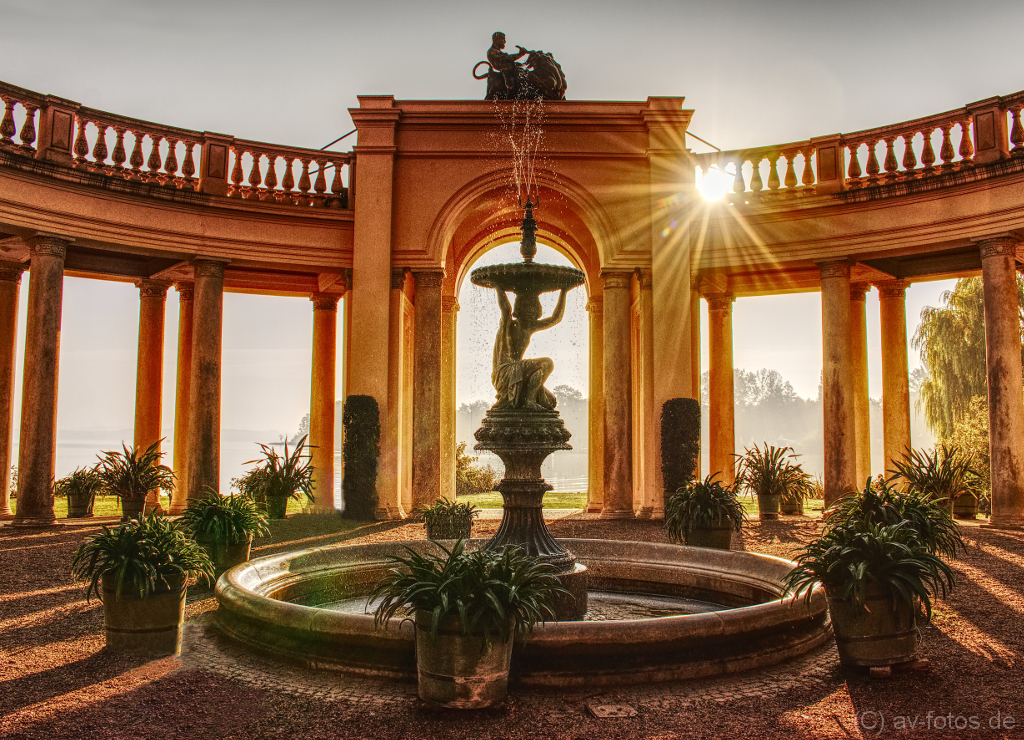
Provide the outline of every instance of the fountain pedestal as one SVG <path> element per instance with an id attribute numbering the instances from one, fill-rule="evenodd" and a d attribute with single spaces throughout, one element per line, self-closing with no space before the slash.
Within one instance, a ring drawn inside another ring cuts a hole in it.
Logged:
<path id="1" fill-rule="evenodd" d="M 556 604 L 556 617 L 560 620 L 581 619 L 587 608 L 587 568 L 577 562 L 575 556 L 553 538 L 543 518 L 543 496 L 553 488 L 541 477 L 541 465 L 553 451 L 572 449 L 568 442 L 571 435 L 566 429 L 558 412 L 552 410 L 492 409 L 487 412 L 482 426 L 475 434 L 477 441 L 475 450 L 488 450 L 498 455 L 505 465 L 505 476 L 497 487 L 503 498 L 503 517 L 498 531 L 484 549 L 495 549 L 514 544 L 553 566 L 562 584 L 571 595 Z"/>

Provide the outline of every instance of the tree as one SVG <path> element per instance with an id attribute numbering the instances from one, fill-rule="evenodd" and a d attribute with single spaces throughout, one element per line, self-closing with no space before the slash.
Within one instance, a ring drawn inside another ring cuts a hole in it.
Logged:
<path id="1" fill-rule="evenodd" d="M 921 313 L 921 323 L 912 338 L 911 347 L 920 351 L 921 358 L 928 372 L 927 378 L 920 384 L 920 399 L 928 426 L 940 439 L 945 440 L 952 435 L 956 422 L 968 414 L 972 397 L 987 397 L 987 379 L 983 289 L 981 277 L 959 279 L 955 289 L 942 293 L 943 307 L 925 307 Z M 1024 282 L 1017 276 L 1018 306 L 1024 311 Z"/>

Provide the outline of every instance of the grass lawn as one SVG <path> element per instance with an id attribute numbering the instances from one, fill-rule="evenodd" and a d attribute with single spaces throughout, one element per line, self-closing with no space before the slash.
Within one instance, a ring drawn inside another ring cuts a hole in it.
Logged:
<path id="1" fill-rule="evenodd" d="M 102 517 L 121 516 L 121 509 L 118 497 L 106 495 L 98 495 L 95 500 L 93 511 L 94 517 Z M 58 496 L 55 500 L 55 514 L 57 518 L 66 518 L 68 511 L 67 498 Z M 302 502 L 291 498 L 288 503 L 287 514 L 298 514 L 302 512 Z M 165 511 L 169 508 L 169 497 L 163 494 L 160 498 L 160 502 Z M 17 513 L 17 499 L 13 498 L 11 502 L 12 512 Z M 500 495 L 495 493 L 498 497 L 500 508 Z"/>
<path id="2" fill-rule="evenodd" d="M 582 509 L 586 506 L 587 494 L 583 492 L 572 493 L 550 492 L 544 496 L 544 507 L 550 509 Z M 457 501 L 476 505 L 479 509 L 502 509 L 503 500 L 500 493 L 493 491 L 492 492 L 459 496 Z"/>

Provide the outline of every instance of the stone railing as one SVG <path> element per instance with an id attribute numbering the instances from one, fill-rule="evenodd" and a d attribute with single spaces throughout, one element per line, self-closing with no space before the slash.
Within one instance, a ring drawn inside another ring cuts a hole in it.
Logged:
<path id="1" fill-rule="evenodd" d="M 1023 91 L 1007 96 L 992 98 L 941 114 L 872 129 L 780 145 L 693 155 L 697 167 L 706 175 L 714 167 L 726 173 L 732 181 L 728 200 L 733 203 L 750 203 L 777 198 L 869 188 L 891 183 L 927 179 L 1012 157 L 1024 157 L 1024 128 L 1021 121 L 1024 98 Z"/>
<path id="2" fill-rule="evenodd" d="M 72 101 L 38 93 L 0 82 L 0 99 L 5 107 L 0 127 L 0 149 L 108 176 L 235 198 L 308 206 L 349 208 L 352 154 L 283 146 L 156 124 L 86 107 Z"/>

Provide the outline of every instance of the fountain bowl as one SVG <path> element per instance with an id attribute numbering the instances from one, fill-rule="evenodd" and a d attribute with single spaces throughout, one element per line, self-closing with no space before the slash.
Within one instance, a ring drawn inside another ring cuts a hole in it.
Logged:
<path id="1" fill-rule="evenodd" d="M 472 283 L 482 287 L 513 292 L 538 294 L 563 289 L 570 290 L 585 283 L 585 276 L 583 272 L 572 267 L 529 262 L 490 265 L 473 270 L 470 277 Z"/>
<path id="2" fill-rule="evenodd" d="M 552 686 L 610 685 L 704 677 L 768 666 L 810 651 L 830 639 L 831 627 L 824 595 L 817 586 L 809 602 L 782 597 L 784 577 L 794 565 L 790 561 L 759 554 L 641 542 L 573 539 L 561 540 L 590 571 L 589 591 L 640 599 L 672 598 L 710 602 L 718 607 L 711 611 L 641 619 L 551 622 L 540 625 L 515 647 L 511 680 L 521 685 Z M 346 598 L 365 596 L 391 564 L 387 556 L 403 553 L 406 546 L 423 553 L 437 546 L 427 541 L 321 547 L 263 557 L 230 569 L 216 583 L 216 628 L 223 634 L 258 651 L 317 668 L 415 681 L 414 627 L 410 618 L 392 618 L 385 628 L 375 629 L 372 615 L 321 608 Z M 485 540 L 472 540 L 470 547 L 481 547 Z"/>

